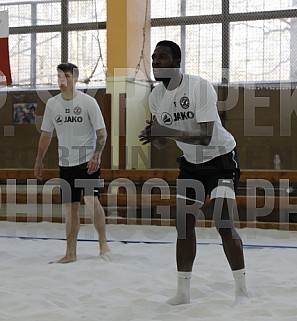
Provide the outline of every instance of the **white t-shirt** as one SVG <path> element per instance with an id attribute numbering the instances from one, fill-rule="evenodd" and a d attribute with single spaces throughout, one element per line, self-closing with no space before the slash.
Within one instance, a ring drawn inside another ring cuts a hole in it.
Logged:
<path id="1" fill-rule="evenodd" d="M 63 99 L 61 94 L 51 98 L 47 102 L 41 128 L 44 131 L 51 132 L 55 129 L 57 134 L 58 142 L 59 166 L 75 166 L 87 162 L 92 158 L 96 144 L 96 130 L 103 128 L 105 128 L 104 120 L 99 106 L 96 100 L 92 97 L 79 91 L 77 91 L 73 100 L 68 101 Z"/>
<path id="2" fill-rule="evenodd" d="M 156 86 L 151 93 L 149 99 L 150 110 L 153 115 L 156 115 L 158 122 L 162 125 L 174 129 L 191 132 L 198 129 L 197 123 L 214 121 L 212 137 L 208 146 L 188 144 L 176 141 L 177 146 L 182 150 L 187 161 L 196 164 L 206 162 L 218 156 L 226 154 L 232 150 L 236 145 L 235 139 L 222 125 L 217 108 L 217 95 L 211 83 L 203 78 L 197 76 L 184 74 L 182 82 L 179 87 L 171 91 L 166 90 L 165 86 L 161 83 Z"/>

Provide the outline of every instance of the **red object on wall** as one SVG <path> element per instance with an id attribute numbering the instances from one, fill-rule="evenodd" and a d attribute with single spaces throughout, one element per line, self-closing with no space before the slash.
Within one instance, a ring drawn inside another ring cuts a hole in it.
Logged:
<path id="1" fill-rule="evenodd" d="M 8 12 L 6 11 L 0 11 L 0 86 L 8 86 L 12 84 L 11 72 L 10 68 L 9 55 L 9 43 L 8 39 L 9 35 L 8 18 Z"/>

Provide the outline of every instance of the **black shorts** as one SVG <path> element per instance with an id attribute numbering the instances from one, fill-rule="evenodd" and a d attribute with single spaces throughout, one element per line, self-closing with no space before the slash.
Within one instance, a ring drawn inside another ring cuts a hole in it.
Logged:
<path id="1" fill-rule="evenodd" d="M 62 203 L 76 202 L 80 202 L 81 198 L 81 195 L 88 196 L 100 196 L 100 188 L 103 182 L 100 179 L 100 169 L 94 173 L 90 175 L 87 172 L 87 162 L 76 166 L 66 167 L 60 166 L 60 173 L 61 197 Z"/>
<path id="2" fill-rule="evenodd" d="M 206 197 L 211 195 L 211 198 L 216 198 L 218 194 L 214 193 L 216 188 L 219 186 L 227 187 L 231 189 L 231 194 L 236 194 L 240 173 L 239 163 L 236 150 L 236 148 L 229 153 L 217 157 L 207 162 L 199 164 L 195 164 L 188 162 L 183 156 L 179 160 L 179 169 L 180 171 L 178 179 L 185 180 L 192 180 L 192 184 L 190 181 L 183 183 L 183 188 L 178 188 L 177 195 L 179 197 L 198 201 L 204 203 Z M 200 182 L 195 188 L 191 188 L 191 183 L 193 186 L 193 180 L 197 180 Z M 201 190 L 197 193 L 198 188 Z"/>

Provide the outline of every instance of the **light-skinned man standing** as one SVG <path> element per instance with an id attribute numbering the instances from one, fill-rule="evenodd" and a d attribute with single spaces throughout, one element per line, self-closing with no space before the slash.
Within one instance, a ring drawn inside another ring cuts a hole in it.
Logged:
<path id="1" fill-rule="evenodd" d="M 50 144 L 54 130 L 56 131 L 58 142 L 58 148 L 61 186 L 61 197 L 63 205 L 66 207 L 66 229 L 67 247 L 65 256 L 56 262 L 61 263 L 67 263 L 76 261 L 77 257 L 76 249 L 77 247 L 77 239 L 80 227 L 79 208 L 82 193 L 84 196 L 84 200 L 87 207 L 92 213 L 94 217 L 94 224 L 99 236 L 99 249 L 100 255 L 103 259 L 108 260 L 110 250 L 106 238 L 105 213 L 98 199 L 99 193 L 99 185 L 101 157 L 105 144 L 107 135 L 104 120 L 98 104 L 94 98 L 77 90 L 76 85 L 78 80 L 79 72 L 78 67 L 71 63 L 62 63 L 57 68 L 59 88 L 61 92 L 56 96 L 49 99 L 46 105 L 45 111 L 41 128 L 41 133 L 34 170 L 35 178 L 42 180 L 43 160 Z"/>

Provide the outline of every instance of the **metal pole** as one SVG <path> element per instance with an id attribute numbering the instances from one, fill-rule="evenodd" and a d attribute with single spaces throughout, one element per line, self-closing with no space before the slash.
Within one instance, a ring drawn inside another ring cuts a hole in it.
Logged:
<path id="1" fill-rule="evenodd" d="M 37 56 L 36 54 L 37 48 L 36 50 L 37 44 L 37 37 L 36 32 L 32 32 L 31 35 L 31 49 L 30 68 L 30 81 L 31 87 L 35 87 L 36 85 L 36 60 Z M 32 26 L 36 26 L 37 24 L 37 5 L 36 3 L 32 3 L 31 6 L 31 24 Z"/>
<path id="2" fill-rule="evenodd" d="M 68 12 L 69 0 L 61 0 L 61 62 L 67 62 L 68 60 Z"/>
<path id="3" fill-rule="evenodd" d="M 186 54 L 186 27 L 183 23 L 180 28 L 181 28 L 181 49 L 184 54 L 184 58 Z M 186 16 L 186 0 L 181 0 L 181 16 Z M 185 72 L 185 59 L 182 59 L 181 64 L 181 70 L 184 74 Z"/>
<path id="4" fill-rule="evenodd" d="M 229 4 L 229 0 L 222 0 L 222 83 L 226 85 L 229 81 L 229 70 L 230 64 L 229 60 L 230 52 L 230 34 Z"/>

